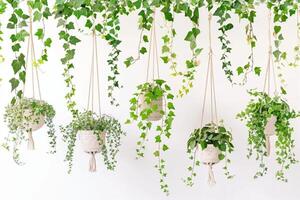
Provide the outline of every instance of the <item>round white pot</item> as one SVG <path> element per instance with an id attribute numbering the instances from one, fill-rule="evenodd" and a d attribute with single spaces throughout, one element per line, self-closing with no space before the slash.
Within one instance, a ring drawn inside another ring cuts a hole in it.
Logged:
<path id="1" fill-rule="evenodd" d="M 99 141 L 97 140 L 97 136 L 95 135 L 93 131 L 87 130 L 80 130 L 82 131 L 78 131 L 79 138 L 81 145 L 82 148 L 84 152 L 89 153 L 99 153 L 103 144 L 105 144 L 105 139 L 106 133 L 102 132 L 101 131 L 101 136 L 100 136 L 103 142 L 102 144 L 99 144 Z"/>
<path id="2" fill-rule="evenodd" d="M 267 136 L 271 136 L 275 134 L 276 129 L 275 124 L 277 120 L 278 119 L 274 116 L 271 116 L 268 120 L 264 130 L 265 135 Z"/>
<path id="3" fill-rule="evenodd" d="M 24 115 L 25 121 L 24 119 L 23 125 L 24 129 L 31 132 L 36 131 L 42 127 L 45 123 L 45 116 L 41 115 L 35 115 L 31 109 L 25 109 L 24 111 Z M 30 121 L 26 120 L 26 119 L 30 118 Z"/>
<path id="4" fill-rule="evenodd" d="M 153 100 L 150 104 L 146 104 L 144 95 L 141 95 L 139 98 L 139 104 L 140 110 L 142 110 L 146 109 L 151 108 L 156 105 L 158 106 L 158 107 L 157 111 L 151 113 L 148 118 L 147 120 L 152 121 L 157 121 L 161 120 L 163 116 L 160 112 L 161 111 L 163 111 L 163 99 L 162 97 L 156 100 Z"/>
<path id="5" fill-rule="evenodd" d="M 208 144 L 206 149 L 202 150 L 200 150 L 200 156 L 199 154 L 200 160 L 203 164 L 209 165 L 210 164 L 215 164 L 219 162 L 220 161 L 219 158 L 219 154 L 221 153 L 219 149 L 215 147 L 211 144 Z"/>

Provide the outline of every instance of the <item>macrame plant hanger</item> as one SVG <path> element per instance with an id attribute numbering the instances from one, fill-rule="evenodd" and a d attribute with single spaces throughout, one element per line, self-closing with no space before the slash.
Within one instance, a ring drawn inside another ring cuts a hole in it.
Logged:
<path id="1" fill-rule="evenodd" d="M 26 75 L 29 69 L 31 72 L 32 98 L 35 99 L 41 100 L 42 99 L 41 94 L 39 76 L 38 68 L 38 64 L 36 58 L 34 43 L 33 34 L 33 25 L 32 10 L 29 6 L 29 32 L 27 48 L 25 64 Z M 30 150 L 34 150 L 34 142 L 32 134 L 32 130 L 25 130 L 28 134 L 28 141 L 27 148 Z M 25 96 L 26 83 L 27 75 L 25 79 L 23 86 L 23 96 Z M 31 66 L 31 70 L 29 68 L 29 66 Z M 29 58 L 30 56 L 30 60 L 29 62 Z M 36 95 L 36 91 L 37 89 L 37 93 Z"/>
<path id="2" fill-rule="evenodd" d="M 211 27 L 212 15 L 210 12 L 208 17 L 209 43 L 209 48 L 208 65 L 205 84 L 205 88 L 202 107 L 201 120 L 200 126 L 202 129 L 203 126 L 205 111 L 207 96 L 210 95 L 210 109 L 211 119 L 210 119 L 212 124 L 218 125 L 218 121 L 217 106 L 216 99 L 215 82 L 213 66 L 213 60 L 212 39 L 212 32 Z M 209 185 L 213 185 L 216 183 L 212 167 L 215 163 L 204 163 L 208 165 L 208 183 Z"/>
<path id="3" fill-rule="evenodd" d="M 157 48 L 158 48 L 157 44 L 156 27 L 156 14 L 155 10 L 153 14 L 153 18 L 152 27 L 150 33 L 149 48 L 148 59 L 147 63 L 147 67 L 146 82 L 153 83 L 156 78 L 158 79 L 160 78 L 159 65 L 159 61 L 158 52 Z M 152 75 L 152 77 L 151 78 L 150 73 L 152 73 Z M 152 72 L 151 71 L 151 64 L 152 66 Z M 155 66 L 156 64 L 156 68 Z M 156 69 L 156 73 L 155 71 Z"/>
<path id="4" fill-rule="evenodd" d="M 269 46 L 268 55 L 268 59 L 266 71 L 265 75 L 264 80 L 263 92 L 267 93 L 269 96 L 271 92 L 271 79 L 273 76 L 274 91 L 274 95 L 277 95 L 278 93 L 278 89 L 276 74 L 274 64 L 273 54 L 272 43 L 272 36 L 271 25 L 272 15 L 271 11 L 269 11 L 268 22 L 268 40 Z M 265 134 L 266 140 L 266 148 L 267 154 L 269 157 L 270 153 L 270 136 Z"/>
<path id="5" fill-rule="evenodd" d="M 94 101 L 96 97 L 94 95 L 94 90 L 96 90 L 97 94 L 98 108 L 99 116 L 101 116 L 102 115 L 101 110 L 100 91 L 99 72 L 98 50 L 97 43 L 97 36 L 95 30 L 93 30 L 92 37 L 92 44 L 93 42 L 92 49 L 92 59 L 90 73 L 89 87 L 88 94 L 88 98 L 87 105 L 86 109 L 92 111 L 93 113 L 95 112 L 95 108 L 96 102 Z M 96 170 L 96 163 L 95 154 L 99 152 L 88 152 L 89 155 L 90 153 L 89 166 L 89 171 L 91 172 L 95 172 Z"/>

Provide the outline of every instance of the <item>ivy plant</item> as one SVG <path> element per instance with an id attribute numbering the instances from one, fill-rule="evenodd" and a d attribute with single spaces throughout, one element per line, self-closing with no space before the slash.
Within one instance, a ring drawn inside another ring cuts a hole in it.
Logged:
<path id="1" fill-rule="evenodd" d="M 49 104 L 47 102 L 34 99 L 30 98 L 22 98 L 17 100 L 16 104 L 9 104 L 6 108 L 4 117 L 4 121 L 7 122 L 10 134 L 5 138 L 5 142 L 1 145 L 9 151 L 12 151 L 14 161 L 18 164 L 24 164 L 20 160 L 20 155 L 19 150 L 21 145 L 26 139 L 26 133 L 31 132 L 31 131 L 26 124 L 37 124 L 40 122 L 35 118 L 39 118 L 39 116 L 45 117 L 44 121 L 48 128 L 48 136 L 50 141 L 49 143 L 51 148 L 50 151 L 52 154 L 56 152 L 56 143 L 55 128 L 53 123 L 53 119 L 55 115 L 55 111 L 53 107 Z M 24 114 L 28 109 L 31 115 Z"/>
<path id="2" fill-rule="evenodd" d="M 167 151 L 169 147 L 165 141 L 171 137 L 171 131 L 175 113 L 174 114 L 175 108 L 173 102 L 174 96 L 171 91 L 170 86 L 163 79 L 157 79 L 150 83 L 148 82 L 137 86 L 137 90 L 134 94 L 130 101 L 130 119 L 127 120 L 127 123 L 137 122 L 138 129 L 140 130 L 139 139 L 137 143 L 137 150 L 136 148 L 137 159 L 143 157 L 146 146 L 145 144 L 148 139 L 149 132 L 152 130 L 158 131 L 154 138 L 157 148 L 152 154 L 157 158 L 157 163 L 154 167 L 158 169 L 160 176 L 160 182 L 161 190 L 167 194 L 169 194 L 169 189 L 168 185 L 165 180 L 167 176 L 166 167 L 166 162 L 163 156 L 163 152 Z M 155 123 L 149 120 L 150 115 L 155 112 L 159 112 L 163 116 L 162 123 Z M 158 110 L 159 108 L 155 102 L 161 98 L 164 100 L 165 108 L 162 110 Z M 140 109 L 142 103 L 148 105 L 145 109 Z M 145 97 L 144 98 L 144 102 L 141 102 L 141 96 Z"/>
<path id="3" fill-rule="evenodd" d="M 290 120 L 299 117 L 299 113 L 291 109 L 287 102 L 281 97 L 277 95 L 272 97 L 267 94 L 263 92 L 259 92 L 255 90 L 250 90 L 249 93 L 252 98 L 244 111 L 240 112 L 237 116 L 240 120 L 245 121 L 249 132 L 248 139 L 248 153 L 247 157 L 250 158 L 253 154 L 259 162 L 260 170 L 255 174 L 254 178 L 260 177 L 266 174 L 268 169 L 266 164 L 265 159 L 267 155 L 266 142 L 266 137 L 264 131 L 266 125 L 268 120 L 272 116 L 276 116 L 276 121 L 275 125 L 276 129 L 275 133 L 276 137 L 275 148 L 276 146 L 276 160 L 279 165 L 279 169 L 276 173 L 276 179 L 283 181 L 287 181 L 287 178 L 285 176 L 285 171 L 289 169 L 291 165 L 297 162 L 293 150 L 295 146 L 295 142 L 293 138 L 293 133 L 294 129 L 291 127 Z"/>
<path id="4" fill-rule="evenodd" d="M 232 142 L 232 136 L 230 131 L 224 127 L 223 123 L 221 121 L 220 124 L 210 123 L 207 124 L 201 128 L 196 129 L 191 133 L 187 143 L 187 151 L 190 156 L 189 157 L 192 161 L 192 165 L 187 168 L 190 174 L 184 181 L 188 186 L 193 186 L 196 175 L 195 168 L 201 164 L 201 162 L 197 156 L 197 152 L 200 150 L 206 150 L 207 146 L 211 144 L 220 150 L 220 154 L 218 156 L 220 160 L 225 160 L 225 164 L 223 168 L 224 169 L 224 173 L 228 179 L 233 178 L 228 169 L 228 164 L 231 162 L 228 156 L 234 149 L 234 146 Z"/>
<path id="5" fill-rule="evenodd" d="M 63 141 L 68 144 L 67 152 L 65 157 L 65 161 L 68 162 L 68 172 L 71 173 L 72 168 L 73 164 L 74 150 L 76 142 L 77 136 L 78 131 L 85 130 L 92 131 L 97 137 L 98 141 L 102 144 L 100 134 L 105 131 L 106 134 L 106 141 L 104 145 L 102 145 L 101 153 L 103 157 L 105 164 L 108 170 L 114 170 L 116 166 L 117 161 L 116 160 L 117 153 L 119 152 L 120 141 L 122 135 L 125 135 L 125 133 L 122 129 L 120 124 L 117 119 L 107 115 L 102 115 L 100 116 L 95 113 L 91 111 L 85 111 L 83 112 L 79 112 L 73 119 L 70 124 L 60 127 L 63 134 Z"/>
<path id="6" fill-rule="evenodd" d="M 29 25 L 31 22 L 38 27 L 33 30 L 35 38 L 42 43 L 42 52 L 40 56 L 35 62 L 32 67 L 38 67 L 48 61 L 48 55 L 47 51 L 49 47 L 51 47 L 52 42 L 51 38 L 45 36 L 46 33 L 45 28 L 45 22 L 51 15 L 50 9 L 47 0 L 27 0 L 29 1 L 21 0 L 7 0 L 7 4 L 12 8 L 12 12 L 8 21 L 7 26 L 8 29 L 12 29 L 13 31 L 10 35 L 10 39 L 12 43 L 11 48 L 15 56 L 11 64 L 14 73 L 14 77 L 9 80 L 11 87 L 11 91 L 16 94 L 13 98 L 11 102 L 13 104 L 16 102 L 17 98 L 22 98 L 23 96 L 22 84 L 25 84 L 26 80 L 26 53 L 24 53 L 25 49 L 21 48 L 25 46 L 25 42 L 28 38 L 30 33 L 30 29 Z"/>
<path id="7" fill-rule="evenodd" d="M 112 49 L 108 56 L 107 63 L 111 73 L 108 77 L 109 86 L 108 87 L 108 95 L 111 101 L 111 104 L 117 104 L 116 100 L 113 94 L 115 88 L 119 88 L 120 86 L 117 76 L 119 75 L 118 60 L 120 52 L 119 46 L 121 42 L 118 37 L 118 35 L 120 28 L 119 16 L 127 11 L 123 1 L 105 0 L 94 0 L 96 1 L 84 0 L 74 1 L 70 0 L 66 1 L 56 0 L 55 9 L 55 15 L 58 20 L 58 28 L 60 26 L 59 37 L 63 42 L 63 47 L 65 51 L 65 54 L 61 61 L 65 66 L 63 76 L 64 76 L 66 85 L 69 89 L 65 97 L 67 101 L 68 109 L 75 115 L 76 109 L 75 110 L 76 103 L 73 99 L 76 89 L 73 80 L 72 70 L 75 68 L 73 61 L 76 51 L 76 45 L 81 41 L 76 31 L 83 32 L 90 34 L 94 31 L 104 39 L 105 39 Z M 79 21 L 84 21 L 83 25 L 78 24 Z"/>

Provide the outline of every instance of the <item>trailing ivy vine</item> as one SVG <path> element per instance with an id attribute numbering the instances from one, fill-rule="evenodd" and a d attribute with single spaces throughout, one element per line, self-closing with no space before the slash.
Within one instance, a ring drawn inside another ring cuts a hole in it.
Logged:
<path id="1" fill-rule="evenodd" d="M 11 33 L 10 38 L 12 44 L 11 48 L 14 53 L 15 57 L 12 62 L 11 65 L 15 76 L 9 80 L 11 87 L 11 91 L 16 94 L 13 98 L 11 102 L 13 105 L 17 100 L 17 98 L 21 98 L 23 95 L 22 86 L 26 81 L 26 56 L 22 48 L 25 44 L 26 39 L 28 39 L 29 33 L 28 29 L 29 25 L 30 16 L 28 12 L 32 12 L 32 18 L 34 25 L 41 24 L 40 27 L 36 28 L 34 34 L 39 41 L 43 44 L 43 49 L 41 54 L 32 67 L 38 67 L 48 61 L 48 57 L 47 50 L 51 45 L 52 41 L 51 38 L 45 38 L 45 28 L 44 21 L 48 19 L 51 15 L 47 0 L 31 0 L 25 1 L 11 0 L 7 0 L 7 4 L 12 8 L 12 12 L 9 19 L 7 24 L 7 28 L 13 30 L 13 33 Z"/>
<path id="2" fill-rule="evenodd" d="M 119 69 L 117 64 L 120 52 L 119 45 L 121 42 L 118 38 L 118 33 L 120 29 L 119 16 L 127 13 L 126 7 L 124 7 L 123 1 L 116 1 L 112 0 L 108 1 L 104 0 L 98 0 L 92 1 L 88 0 L 70 1 L 72 0 L 64 1 L 57 0 L 55 6 L 56 17 L 58 20 L 58 25 L 61 29 L 59 33 L 60 39 L 64 42 L 63 47 L 65 51 L 65 54 L 61 61 L 65 66 L 63 75 L 64 75 L 66 85 L 69 89 L 65 97 L 67 101 L 68 109 L 74 114 L 76 114 L 76 102 L 73 100 L 76 90 L 73 80 L 72 69 L 75 68 L 73 61 L 76 51 L 76 45 L 81 41 L 76 33 L 76 30 L 90 34 L 95 30 L 97 35 L 99 35 L 106 40 L 112 49 L 108 56 L 107 63 L 110 68 L 111 73 L 108 77 L 109 86 L 108 87 L 108 96 L 110 99 L 110 103 L 114 105 L 118 105 L 113 94 L 115 88 L 119 88 L 120 86 L 117 76 L 119 75 Z M 80 26 L 77 22 L 79 20 L 84 20 L 84 25 Z"/>

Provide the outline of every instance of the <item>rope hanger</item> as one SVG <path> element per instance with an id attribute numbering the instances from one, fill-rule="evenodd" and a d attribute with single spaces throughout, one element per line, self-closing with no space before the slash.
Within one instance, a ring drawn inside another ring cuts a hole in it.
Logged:
<path id="1" fill-rule="evenodd" d="M 213 64 L 213 60 L 212 41 L 212 32 L 211 27 L 212 15 L 210 12 L 208 17 L 209 33 L 209 50 L 208 67 L 206 77 L 205 85 L 205 89 L 203 101 L 201 119 L 201 127 L 203 126 L 205 110 L 207 96 L 208 94 L 208 89 L 210 85 L 210 106 L 211 122 L 215 124 L 218 124 L 217 103 L 216 102 L 215 79 L 214 76 Z"/>
<path id="2" fill-rule="evenodd" d="M 29 55 L 30 57 L 31 70 L 32 82 L 31 80 L 32 88 L 32 98 L 35 99 L 36 97 L 36 88 L 38 91 L 38 97 L 40 101 L 42 99 L 41 94 L 39 77 L 39 73 L 37 69 L 37 67 L 35 67 L 36 63 L 36 57 L 34 44 L 33 33 L 33 25 L 32 10 L 29 6 L 29 34 L 27 48 L 25 64 L 25 68 L 26 74 L 29 67 Z M 25 96 L 26 83 L 26 79 L 25 77 L 25 82 L 23 86 L 23 93 Z M 36 86 L 35 83 L 35 79 L 36 81 Z"/>
<path id="3" fill-rule="evenodd" d="M 155 75 L 158 79 L 160 78 L 159 65 L 159 61 L 158 52 L 157 48 L 158 48 L 157 42 L 156 29 L 156 12 L 154 9 L 153 16 L 153 20 L 151 29 L 150 33 L 149 50 L 148 56 L 147 67 L 146 82 L 153 82 L 155 79 Z M 152 79 L 150 79 L 150 66 L 152 63 Z M 155 71 L 155 64 L 156 66 L 156 74 Z"/>
<path id="4" fill-rule="evenodd" d="M 276 73 L 275 71 L 273 55 L 272 42 L 272 38 L 271 23 L 272 15 L 271 11 L 269 11 L 268 22 L 268 40 L 269 44 L 268 59 L 266 71 L 264 81 L 263 92 L 265 92 L 269 95 L 270 95 L 271 85 L 271 76 L 273 77 L 274 89 L 274 93 L 275 95 L 278 94 L 278 90 Z M 271 71 L 272 69 L 272 73 Z"/>
<path id="5" fill-rule="evenodd" d="M 92 58 L 90 72 L 89 88 L 88 93 L 87 110 L 89 110 L 90 109 L 93 113 L 94 111 L 94 99 L 95 99 L 94 95 L 94 91 L 95 89 L 97 90 L 98 110 L 100 117 L 101 115 L 101 110 L 100 91 L 99 72 L 99 68 L 98 51 L 97 38 L 96 33 L 94 28 L 92 35 L 92 44 L 93 42 L 92 49 Z M 95 81 L 95 77 L 96 79 L 96 84 Z"/>

